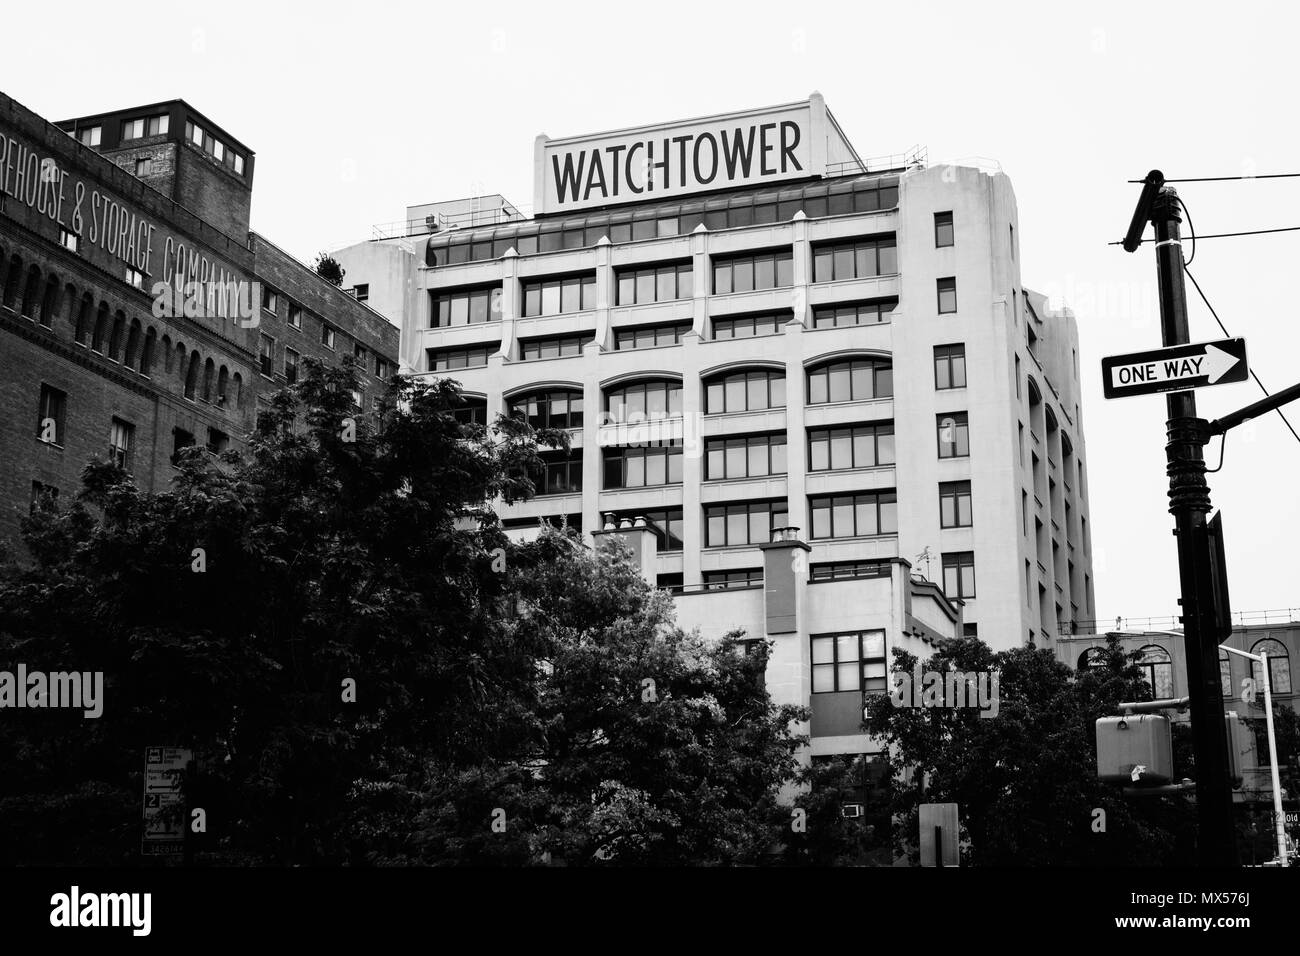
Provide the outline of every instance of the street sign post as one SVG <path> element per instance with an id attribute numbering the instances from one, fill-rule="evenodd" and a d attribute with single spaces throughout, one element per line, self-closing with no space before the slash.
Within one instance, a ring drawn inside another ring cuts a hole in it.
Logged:
<path id="1" fill-rule="evenodd" d="M 182 855 L 184 848 L 184 828 L 182 779 L 194 754 L 190 749 L 167 747 L 151 747 L 146 749 L 146 766 L 144 778 L 144 829 L 142 843 L 142 854 L 148 856 Z"/>
<path id="2" fill-rule="evenodd" d="M 1245 339 L 1236 338 L 1203 343 L 1181 345 L 1108 357 L 1102 360 L 1104 394 L 1107 399 L 1168 392 L 1184 391 L 1208 386 L 1244 381 L 1249 377 Z"/>

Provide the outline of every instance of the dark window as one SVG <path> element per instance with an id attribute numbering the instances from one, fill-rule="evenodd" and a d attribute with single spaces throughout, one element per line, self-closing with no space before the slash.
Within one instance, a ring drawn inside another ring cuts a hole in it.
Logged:
<path id="1" fill-rule="evenodd" d="M 552 315 L 591 310 L 596 306 L 596 281 L 594 273 L 541 280 L 527 281 L 522 284 L 523 298 L 523 317 Z"/>
<path id="2" fill-rule="evenodd" d="M 786 407 L 784 372 L 772 370 L 751 370 L 728 373 L 708 380 L 705 384 L 705 414 L 713 414 L 752 411 Z"/>
<path id="3" fill-rule="evenodd" d="M 260 350 L 259 354 L 261 374 L 270 378 L 273 374 L 274 350 L 274 339 L 268 335 L 262 334 L 260 337 Z"/>
<path id="4" fill-rule="evenodd" d="M 1147 645 L 1141 649 L 1137 665 L 1142 677 L 1147 683 L 1155 699 L 1171 699 L 1174 695 L 1173 668 L 1171 656 L 1168 651 L 1157 645 Z"/>
<path id="5" fill-rule="evenodd" d="M 743 338 L 770 335 L 781 333 L 784 325 L 792 319 L 793 314 L 789 312 L 717 318 L 712 321 L 712 339 L 722 339 Z"/>
<path id="6" fill-rule="evenodd" d="M 609 489 L 644 487 L 682 483 L 683 447 L 679 440 L 667 443 L 632 447 L 609 447 L 604 451 L 604 488 Z"/>
<path id="7" fill-rule="evenodd" d="M 285 377 L 288 384 L 292 384 L 296 383 L 298 379 L 299 361 L 299 353 L 292 349 L 286 348 L 285 353 Z"/>
<path id="8" fill-rule="evenodd" d="M 1272 694 L 1290 694 L 1292 690 L 1291 677 L 1289 665 L 1289 656 L 1285 645 L 1274 639 L 1268 638 L 1258 642 L 1251 648 L 1254 654 L 1266 653 L 1268 657 L 1270 688 Z M 1262 703 L 1263 669 L 1259 661 L 1254 661 L 1251 666 L 1256 685 L 1260 690 L 1260 699 Z"/>
<path id="9" fill-rule="evenodd" d="M 679 507 L 646 511 L 630 511 L 622 513 L 612 513 L 616 527 L 623 519 L 634 520 L 638 518 L 644 518 L 648 527 L 654 532 L 658 541 L 658 549 L 660 553 L 681 551 L 683 547 L 683 510 Z"/>
<path id="10" fill-rule="evenodd" d="M 336 334 L 334 329 L 325 323 L 322 323 L 321 330 L 321 344 L 332 350 L 335 348 L 335 342 Z"/>
<path id="11" fill-rule="evenodd" d="M 561 451 L 543 451 L 538 454 L 543 462 L 537 474 L 532 475 L 537 494 L 542 495 L 569 494 L 580 492 L 582 488 L 582 475 L 583 467 L 581 450 L 574 450 L 567 452 Z"/>
<path id="12" fill-rule="evenodd" d="M 109 458 L 112 463 L 125 470 L 130 470 L 132 465 L 134 439 L 134 425 L 114 416 L 110 423 Z"/>
<path id="13" fill-rule="evenodd" d="M 229 441 L 229 436 L 225 433 L 213 427 L 208 427 L 207 449 L 214 454 L 220 454 L 228 447 Z"/>
<path id="14" fill-rule="evenodd" d="M 971 481 L 957 481 L 953 482 L 940 483 L 939 488 L 941 520 L 941 528 L 969 527 L 972 523 Z"/>
<path id="15" fill-rule="evenodd" d="M 934 346 L 935 380 L 936 389 L 964 388 L 966 384 L 966 368 L 964 344 Z"/>
<path id="16" fill-rule="evenodd" d="M 470 397 L 463 397 L 461 406 L 453 410 L 452 415 L 459 423 L 487 425 L 487 404 L 485 399 L 478 399 Z"/>
<path id="17" fill-rule="evenodd" d="M 523 339 L 519 343 L 519 351 L 520 359 L 526 361 L 578 356 L 582 354 L 583 345 L 592 340 L 593 333 L 587 332 L 569 335 Z"/>
<path id="18" fill-rule="evenodd" d="M 813 564 L 810 568 L 810 580 L 814 582 L 848 579 L 886 577 L 890 576 L 890 565 L 886 562 L 863 561 L 849 562 L 829 562 Z"/>
<path id="19" fill-rule="evenodd" d="M 779 475 L 787 473 L 786 452 L 786 435 L 782 433 L 707 439 L 705 448 L 706 460 L 705 480 L 734 479 Z"/>
<path id="20" fill-rule="evenodd" d="M 651 419 L 680 415 L 682 411 L 682 383 L 674 380 L 646 380 L 608 389 L 605 393 L 605 408 L 610 422 L 634 422 L 638 420 Z"/>
<path id="21" fill-rule="evenodd" d="M 968 457 L 970 453 L 968 418 L 966 411 L 937 415 L 938 458 Z"/>
<path id="22" fill-rule="evenodd" d="M 682 336 L 693 328 L 693 323 L 687 322 L 652 326 L 616 329 L 615 334 L 615 350 L 627 350 L 679 344 Z"/>
<path id="23" fill-rule="evenodd" d="M 954 277 L 937 279 L 937 299 L 938 313 L 943 314 L 953 313 L 957 312 L 956 281 Z"/>
<path id="24" fill-rule="evenodd" d="M 816 245 L 813 250 L 813 282 L 838 281 L 896 274 L 898 270 L 896 241 L 893 235 Z"/>
<path id="25" fill-rule="evenodd" d="M 884 631 L 868 631 L 834 634 L 820 634 L 811 636 L 812 693 L 856 691 L 867 693 L 882 693 L 888 690 L 888 683 Z"/>
<path id="26" fill-rule="evenodd" d="M 442 371 L 467 368 L 485 367 L 488 363 L 488 357 L 498 350 L 498 343 L 487 343 L 480 345 L 454 349 L 426 349 L 428 371 Z"/>
<path id="27" fill-rule="evenodd" d="M 823 429 L 808 429 L 809 471 L 817 471 L 881 466 L 895 464 L 895 442 L 893 422 Z"/>
<path id="28" fill-rule="evenodd" d="M 49 385 L 42 384 L 39 401 L 38 419 L 36 425 L 36 434 L 39 439 L 49 444 L 62 445 L 64 437 L 66 405 L 66 393 Z"/>
<path id="29" fill-rule="evenodd" d="M 616 275 L 616 304 L 622 306 L 685 299 L 693 296 L 693 266 L 688 262 L 621 271 Z"/>
<path id="30" fill-rule="evenodd" d="M 843 327 L 889 323 L 898 304 L 896 299 L 818 306 L 813 309 L 813 328 L 822 328 Z"/>
<path id="31" fill-rule="evenodd" d="M 148 157 L 142 157 L 135 160 L 135 174 L 137 178 L 151 175 L 152 171 L 152 159 Z"/>
<path id="32" fill-rule="evenodd" d="M 704 572 L 703 583 L 706 590 L 722 590 L 762 586 L 764 581 L 764 575 L 762 568 Z"/>
<path id="33" fill-rule="evenodd" d="M 195 440 L 193 433 L 187 430 L 179 428 L 173 428 L 173 449 L 171 457 L 171 461 L 173 465 L 177 464 L 181 452 L 186 448 L 194 446 Z"/>
<path id="34" fill-rule="evenodd" d="M 291 327 L 301 329 L 302 325 L 302 311 L 300 306 L 290 301 L 288 308 L 288 322 Z"/>
<path id="35" fill-rule="evenodd" d="M 942 554 L 943 581 L 943 592 L 950 598 L 971 599 L 975 597 L 975 569 L 973 552 L 950 552 Z"/>
<path id="36" fill-rule="evenodd" d="M 934 213 L 935 247 L 945 247 L 954 245 L 953 213 L 949 212 Z"/>
<path id="37" fill-rule="evenodd" d="M 768 543 L 772 540 L 773 529 L 788 526 L 788 510 L 784 501 L 708 505 L 704 507 L 706 534 L 705 547 L 756 545 Z"/>
<path id="38" fill-rule="evenodd" d="M 501 290 L 499 286 L 469 289 L 453 289 L 430 292 L 431 310 L 431 327 L 451 327 L 499 321 L 501 317 Z"/>
<path id="39" fill-rule="evenodd" d="M 363 346 L 359 344 L 354 344 L 354 355 L 362 371 L 368 370 L 368 350 Z"/>
<path id="40" fill-rule="evenodd" d="M 513 417 L 523 417 L 533 429 L 547 428 L 566 429 L 582 427 L 583 421 L 583 392 L 575 390 L 555 390 L 543 392 L 536 392 L 513 397 L 508 400 L 509 414 Z"/>
<path id="41" fill-rule="evenodd" d="M 57 487 L 32 480 L 30 509 L 32 513 L 43 510 L 56 508 L 59 491 Z"/>
<path id="42" fill-rule="evenodd" d="M 820 539 L 897 534 L 897 495 L 894 490 L 819 497 L 809 499 L 813 539 Z"/>
<path id="43" fill-rule="evenodd" d="M 888 360 L 872 359 L 857 359 L 828 363 L 809 370 L 807 377 L 808 385 L 808 404 L 817 404 L 889 398 L 893 396 L 892 377 L 892 366 Z"/>
<path id="44" fill-rule="evenodd" d="M 357 284 L 354 288 L 354 292 L 355 296 L 358 301 L 367 301 L 369 296 L 369 284 Z"/>
<path id="45" fill-rule="evenodd" d="M 767 252 L 728 257 L 714 257 L 713 262 L 713 294 L 725 294 L 788 287 L 793 284 L 793 255 L 791 249 L 781 249 Z"/>
<path id="46" fill-rule="evenodd" d="M 278 294 L 268 286 L 262 285 L 262 308 L 272 313 L 276 313 L 278 306 Z"/>

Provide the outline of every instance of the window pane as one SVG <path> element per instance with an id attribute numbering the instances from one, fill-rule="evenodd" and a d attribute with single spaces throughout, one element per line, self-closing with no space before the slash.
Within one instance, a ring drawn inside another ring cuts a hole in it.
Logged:
<path id="1" fill-rule="evenodd" d="M 820 370 L 809 374 L 809 396 L 808 400 L 810 404 L 820 404 L 828 401 L 828 374 L 826 370 Z"/>
<path id="2" fill-rule="evenodd" d="M 618 276 L 617 297 L 617 303 L 620 305 L 627 305 L 635 303 L 635 275 L 630 273 L 625 273 Z"/>
<path id="3" fill-rule="evenodd" d="M 842 691 L 851 691 L 860 689 L 859 678 L 860 665 L 856 662 L 837 664 L 837 690 Z"/>
<path id="4" fill-rule="evenodd" d="M 855 505 L 856 519 L 856 535 L 873 535 L 879 533 L 877 522 L 876 500 L 874 496 L 867 496 L 858 499 Z"/>
<path id="5" fill-rule="evenodd" d="M 714 290 L 715 294 L 727 294 L 732 292 L 733 283 L 732 280 L 732 267 L 730 263 L 720 263 L 714 266 Z"/>
<path id="6" fill-rule="evenodd" d="M 746 383 L 744 376 L 736 376 L 725 380 L 726 400 L 726 411 L 730 412 L 741 411 L 745 409 Z"/>
<path id="7" fill-rule="evenodd" d="M 636 295 L 638 304 L 654 302 L 656 290 L 655 273 L 651 270 L 636 273 Z"/>
<path id="8" fill-rule="evenodd" d="M 856 430 L 853 435 L 853 465 L 857 467 L 869 467 L 875 465 L 875 448 L 874 433 L 869 430 Z"/>
<path id="9" fill-rule="evenodd" d="M 736 545 L 746 543 L 746 535 L 748 520 L 746 509 L 742 508 L 729 507 L 727 513 L 727 544 Z"/>
<path id="10" fill-rule="evenodd" d="M 814 282 L 824 282 L 831 281 L 833 277 L 833 255 L 831 251 L 823 249 L 814 252 Z"/>
<path id="11" fill-rule="evenodd" d="M 853 535 L 853 499 L 848 497 L 837 497 L 832 500 L 832 521 L 833 535 L 839 537 Z"/>
<path id="12" fill-rule="evenodd" d="M 829 439 L 823 435 L 810 440 L 810 469 L 815 470 L 824 470 L 830 467 L 829 451 L 830 447 Z"/>
<path id="13" fill-rule="evenodd" d="M 752 373 L 747 377 L 748 409 L 762 409 L 768 407 L 768 390 L 767 376 L 763 373 Z"/>
<path id="14" fill-rule="evenodd" d="M 846 364 L 839 364 L 829 367 L 829 402 L 841 402 L 849 400 L 851 396 L 849 368 Z"/>
<path id="15" fill-rule="evenodd" d="M 895 448 L 894 435 L 892 429 L 885 431 L 878 431 L 877 436 L 877 463 L 882 465 L 895 463 Z"/>
<path id="16" fill-rule="evenodd" d="M 830 432 L 831 460 L 831 468 L 837 469 L 853 467 L 852 455 L 852 442 L 850 429 L 835 429 Z"/>
<path id="17" fill-rule="evenodd" d="M 656 276 L 656 294 L 658 301 L 667 301 L 676 298 L 676 273 L 675 268 L 670 268 L 659 270 Z"/>
<path id="18" fill-rule="evenodd" d="M 759 439 L 748 444 L 748 475 L 751 477 L 769 474 L 768 461 L 768 452 L 767 445 Z"/>
<path id="19" fill-rule="evenodd" d="M 720 509 L 709 513 L 708 517 L 707 540 L 707 546 L 719 546 L 725 544 L 725 513 Z"/>
<path id="20" fill-rule="evenodd" d="M 541 289 L 540 285 L 533 284 L 525 287 L 524 298 L 524 316 L 535 316 L 541 314 Z"/>
<path id="21" fill-rule="evenodd" d="M 645 484 L 650 485 L 660 485 L 665 483 L 667 479 L 667 462 L 665 452 L 660 449 L 648 449 L 645 467 Z"/>
<path id="22" fill-rule="evenodd" d="M 706 394 L 706 411 L 709 413 L 716 413 L 721 412 L 725 409 L 724 400 L 724 383 L 720 381 L 716 381 L 708 383 Z"/>
<path id="23" fill-rule="evenodd" d="M 679 298 L 689 298 L 693 296 L 693 271 L 690 265 L 678 267 L 677 288 L 677 294 Z"/>
<path id="24" fill-rule="evenodd" d="M 879 275 L 893 275 L 898 273 L 896 243 L 892 240 L 882 244 L 879 248 Z"/>
<path id="25" fill-rule="evenodd" d="M 770 449 L 771 464 L 770 466 L 771 474 L 785 474 L 787 470 L 786 461 L 786 445 L 784 437 L 777 439 L 773 439 Z"/>
<path id="26" fill-rule="evenodd" d="M 851 246 L 836 248 L 833 253 L 833 271 L 835 280 L 841 280 L 853 278 L 855 273 L 854 264 L 854 251 Z"/>
<path id="27" fill-rule="evenodd" d="M 542 286 L 541 309 L 540 315 L 553 315 L 560 313 L 561 301 L 561 291 L 559 282 L 548 282 Z"/>
<path id="28" fill-rule="evenodd" d="M 451 300 L 451 317 L 450 321 L 453 326 L 458 326 L 467 324 L 469 320 L 469 301 L 467 297 L 463 295 L 459 295 Z"/>
<path id="29" fill-rule="evenodd" d="M 770 538 L 770 530 L 771 514 L 765 509 L 756 509 L 749 514 L 749 532 L 748 541 L 753 544 L 766 543 Z"/>
<path id="30" fill-rule="evenodd" d="M 834 690 L 834 669 L 832 665 L 825 665 L 813 667 L 813 682 L 812 691 L 818 693 L 830 692 Z"/>
<path id="31" fill-rule="evenodd" d="M 733 262 L 733 287 L 735 292 L 745 292 L 754 290 L 754 260 L 746 259 Z"/>
<path id="32" fill-rule="evenodd" d="M 831 536 L 830 509 L 828 504 L 824 502 L 814 503 L 812 510 L 813 538 L 827 538 Z"/>
<path id="33" fill-rule="evenodd" d="M 726 445 L 726 469 L 725 473 L 728 478 L 735 478 L 746 477 L 746 451 L 743 443 L 729 440 Z"/>
<path id="34" fill-rule="evenodd" d="M 706 478 L 711 480 L 724 477 L 726 473 L 725 466 L 725 446 L 714 443 L 709 446 L 707 453 L 707 463 Z"/>
<path id="35" fill-rule="evenodd" d="M 841 664 L 846 663 L 856 664 L 859 659 L 859 636 L 855 633 L 836 636 L 836 661 Z"/>
<path id="36" fill-rule="evenodd" d="M 775 261 L 774 257 L 759 257 L 755 263 L 755 289 L 767 289 L 776 286 Z"/>

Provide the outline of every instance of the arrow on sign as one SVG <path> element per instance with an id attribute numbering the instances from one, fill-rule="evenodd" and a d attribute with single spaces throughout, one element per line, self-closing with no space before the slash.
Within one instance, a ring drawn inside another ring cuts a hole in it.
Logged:
<path id="1" fill-rule="evenodd" d="M 1215 342 L 1176 346 L 1152 351 L 1103 358 L 1103 381 L 1105 396 L 1111 398 L 1190 389 L 1244 380 L 1248 375 L 1244 339 L 1231 339 Z"/>

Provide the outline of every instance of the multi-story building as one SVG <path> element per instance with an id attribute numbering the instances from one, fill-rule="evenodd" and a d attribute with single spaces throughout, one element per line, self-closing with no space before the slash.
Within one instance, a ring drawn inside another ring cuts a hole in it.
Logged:
<path id="1" fill-rule="evenodd" d="M 216 450 L 239 446 L 252 428 L 259 401 L 295 379 L 308 356 L 333 364 L 346 353 L 366 363 L 365 392 L 375 393 L 395 368 L 398 338 L 395 327 L 357 298 L 326 281 L 249 229 L 254 153 L 180 99 L 52 124 L 0 93 L 0 390 L 7 413 L 0 424 L 0 538 L 13 545 L 20 519 L 37 498 L 76 492 L 82 467 L 90 458 L 112 458 L 131 470 L 141 489 L 163 491 L 171 478 L 173 453 L 196 442 Z"/>
<path id="2" fill-rule="evenodd" d="M 975 633 L 995 648 L 1054 641 L 1059 622 L 1094 616 L 1076 323 L 1021 283 L 1016 202 L 1007 176 L 970 166 L 925 166 L 918 154 L 863 162 L 817 93 L 807 100 L 773 108 L 535 143 L 535 201 L 530 219 L 496 196 L 469 215 L 427 215 L 428 206 L 412 207 L 397 235 L 335 253 L 349 272 L 402 328 L 402 366 L 419 375 L 455 377 L 467 395 L 466 417 L 486 421 L 507 412 L 572 432 L 572 450 L 550 452 L 536 498 L 503 511 L 507 525 L 522 530 L 562 518 L 588 536 L 644 517 L 656 544 L 643 562 L 648 578 L 679 593 L 682 620 L 782 638 L 769 677 L 780 698 L 836 711 L 834 738 L 857 731 L 862 693 L 876 690 L 875 664 L 905 636 L 898 609 L 913 576 L 884 587 L 905 564 L 936 584 L 932 635 Z M 802 541 L 795 615 L 762 613 L 772 542 Z M 850 646 L 858 635 L 857 669 L 825 670 Z M 857 698 L 847 711 L 828 702 L 840 692 Z"/>

